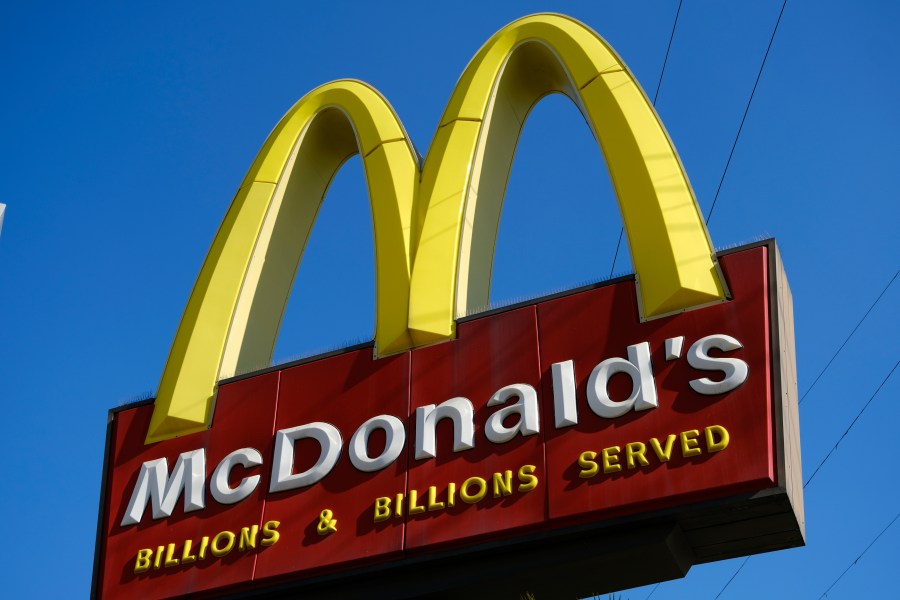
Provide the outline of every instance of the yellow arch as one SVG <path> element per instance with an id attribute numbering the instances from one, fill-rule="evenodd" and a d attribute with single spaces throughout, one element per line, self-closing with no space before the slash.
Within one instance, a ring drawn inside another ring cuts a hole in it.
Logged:
<path id="1" fill-rule="evenodd" d="M 187 305 L 162 376 L 146 443 L 150 443 L 202 430 L 209 424 L 217 380 L 240 371 L 269 365 L 293 279 L 327 187 L 342 164 L 351 156 L 362 153 L 372 210 L 376 261 L 376 338 L 386 348 L 407 349 L 410 344 L 407 329 L 411 214 L 418 173 L 418 156 L 391 107 L 378 92 L 360 81 L 340 81 L 321 86 L 303 98 L 288 112 L 268 138 L 237 193 L 214 240 Z"/>
<path id="2" fill-rule="evenodd" d="M 714 251 L 690 184 L 672 144 L 655 111 L 627 67 L 602 38 L 585 25 L 562 15 L 536 15 L 517 20 L 493 36 L 480 50 L 463 73 L 444 114 L 425 163 L 416 217 L 420 236 L 411 275 L 410 330 L 416 346 L 453 337 L 456 317 L 466 314 L 470 308 L 488 305 L 494 246 L 504 194 L 518 138 L 529 111 L 545 95 L 562 92 L 578 106 L 603 150 L 626 230 L 640 291 L 642 317 L 649 318 L 725 299 L 725 292 L 714 261 Z"/>
<path id="3" fill-rule="evenodd" d="M 379 93 L 361 82 L 344 80 L 321 86 L 299 101 L 269 136 L 232 203 L 197 279 L 164 370 L 146 443 L 202 430 L 209 425 L 217 380 L 235 372 L 269 364 L 288 295 L 319 206 L 333 176 L 348 157 L 362 153 L 373 217 L 376 271 L 376 350 L 381 356 L 454 337 L 456 316 L 471 307 L 487 305 L 494 245 L 505 188 L 518 137 L 530 109 L 542 96 L 560 91 L 573 100 L 585 116 L 605 154 L 627 232 L 640 292 L 642 317 L 649 318 L 725 299 L 705 225 L 680 161 L 653 108 L 621 60 L 597 34 L 579 22 L 559 15 L 534 15 L 512 23 L 493 36 L 471 61 L 452 95 L 421 173 L 417 154 L 391 107 Z"/>

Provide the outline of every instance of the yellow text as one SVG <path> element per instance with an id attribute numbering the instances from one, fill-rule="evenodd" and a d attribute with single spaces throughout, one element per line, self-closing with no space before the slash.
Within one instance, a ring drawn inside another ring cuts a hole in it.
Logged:
<path id="1" fill-rule="evenodd" d="M 705 428 L 702 433 L 696 429 L 668 435 L 665 439 L 651 438 L 646 442 L 630 442 L 620 446 L 616 445 L 603 448 L 599 452 L 588 450 L 581 453 L 577 460 L 580 478 L 585 479 L 593 478 L 601 472 L 605 474 L 612 474 L 617 472 L 650 466 L 653 461 L 660 463 L 668 462 L 677 451 L 683 458 L 692 458 L 706 453 L 711 454 L 722 451 L 729 445 L 730 439 L 728 431 L 723 426 L 713 425 Z"/>
<path id="2" fill-rule="evenodd" d="M 513 495 L 515 493 L 523 494 L 534 490 L 539 482 L 534 473 L 537 468 L 533 465 L 524 465 L 516 471 L 508 470 L 497 472 L 486 478 L 475 476 L 470 477 L 460 483 L 450 482 L 440 490 L 438 486 L 429 486 L 424 493 L 410 488 L 408 495 L 399 493 L 393 497 L 379 497 L 374 502 L 374 522 L 378 523 L 393 518 L 402 518 L 404 513 L 412 515 L 444 510 L 455 506 L 459 503 L 472 505 L 480 502 L 486 498 L 499 498 Z"/>
<path id="3" fill-rule="evenodd" d="M 203 536 L 197 541 L 190 539 L 179 542 L 174 542 L 152 548 L 145 548 L 138 551 L 134 567 L 134 574 L 140 574 L 155 569 L 169 568 L 205 560 L 210 557 L 217 558 L 223 557 L 235 550 L 245 552 L 259 547 L 266 547 L 276 544 L 280 536 L 277 530 L 281 522 L 272 520 L 265 523 L 261 528 L 257 525 L 243 527 L 237 533 L 227 530 L 219 532 L 213 536 Z"/>

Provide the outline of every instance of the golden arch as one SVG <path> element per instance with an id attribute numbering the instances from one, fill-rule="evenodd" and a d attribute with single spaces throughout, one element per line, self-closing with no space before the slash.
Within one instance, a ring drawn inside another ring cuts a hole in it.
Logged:
<path id="1" fill-rule="evenodd" d="M 656 113 L 624 63 L 594 31 L 567 16 L 543 14 L 519 19 L 494 35 L 468 64 L 449 102 L 423 166 L 393 109 L 379 93 L 362 82 L 343 80 L 324 85 L 301 99 L 282 119 L 261 150 L 232 203 L 197 279 L 164 370 L 146 443 L 202 430 L 209 424 L 217 380 L 238 371 L 269 364 L 295 273 L 328 185 L 346 158 L 361 153 L 373 216 L 376 272 L 376 353 L 382 356 L 454 337 L 456 317 L 474 306 L 487 305 L 497 227 L 514 151 L 524 122 L 533 105 L 548 93 L 564 93 L 579 107 L 603 150 L 623 218 L 639 286 L 642 317 L 648 318 L 724 300 L 725 291 L 703 219 L 682 165 Z"/>

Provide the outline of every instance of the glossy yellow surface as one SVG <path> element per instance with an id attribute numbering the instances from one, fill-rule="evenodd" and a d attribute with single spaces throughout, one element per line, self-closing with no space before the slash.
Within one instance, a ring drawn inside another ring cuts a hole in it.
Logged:
<path id="1" fill-rule="evenodd" d="M 318 524 L 317 522 L 316 529 L 319 536 L 326 536 L 337 532 L 337 519 L 333 519 L 333 512 L 329 509 L 324 509 L 320 514 Z"/>
<path id="2" fill-rule="evenodd" d="M 719 276 L 706 228 L 684 170 L 658 117 L 632 75 L 611 48 L 587 26 L 561 15 L 535 15 L 516 21 L 495 34 L 468 65 L 452 95 L 420 173 L 418 156 L 393 110 L 379 92 L 358 81 L 337 81 L 315 89 L 292 108 L 270 135 L 236 195 L 203 266 L 178 331 L 161 380 L 147 444 L 208 428 L 218 379 L 269 364 L 286 302 L 319 206 L 336 171 L 352 154 L 362 154 L 373 217 L 376 271 L 376 354 L 382 356 L 453 338 L 456 317 L 488 304 L 493 253 L 505 189 L 520 132 L 531 108 L 548 93 L 564 93 L 580 108 L 603 150 L 624 221 L 639 286 L 642 318 L 651 318 L 725 299 L 726 292 Z"/>
<path id="3" fill-rule="evenodd" d="M 530 110 L 541 98 L 552 93 L 564 93 L 580 108 L 604 152 L 621 211 L 640 288 L 641 316 L 648 319 L 726 298 L 713 258 L 714 250 L 683 167 L 654 109 L 623 62 L 598 35 L 579 22 L 560 15 L 537 15 L 518 20 L 493 36 L 469 63 L 452 96 L 425 162 L 416 213 L 419 237 L 411 279 L 410 330 L 415 345 L 423 345 L 454 336 L 455 318 L 488 304 L 493 253 L 505 189 L 519 135 Z"/>
<path id="4" fill-rule="evenodd" d="M 241 372 L 269 365 L 293 280 L 325 192 L 340 166 L 352 155 L 362 152 L 373 217 L 377 279 L 376 341 L 386 353 L 408 349 L 407 311 L 411 247 L 410 227 L 419 159 L 393 111 L 384 98 L 368 85 L 357 81 L 338 81 L 318 88 L 299 101 L 272 132 L 240 188 L 218 232 L 191 295 L 162 376 L 146 443 L 150 443 L 206 429 L 210 420 L 217 380 Z"/>

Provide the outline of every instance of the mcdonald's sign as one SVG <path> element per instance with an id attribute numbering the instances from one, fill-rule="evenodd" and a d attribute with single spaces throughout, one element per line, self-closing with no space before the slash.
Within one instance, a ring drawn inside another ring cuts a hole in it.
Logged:
<path id="1" fill-rule="evenodd" d="M 389 103 L 369 85 L 348 79 L 326 84 L 305 95 L 278 123 L 244 179 L 210 248 L 182 318 L 155 399 L 110 411 L 93 586 L 94 597 L 310 597 L 515 597 L 526 589 L 548 598 L 581 595 L 684 576 L 692 564 L 804 544 L 791 295 L 774 240 L 715 253 L 683 167 L 654 109 L 623 62 L 593 30 L 566 16 L 541 14 L 517 20 L 494 35 L 469 63 L 451 97 L 426 158 L 421 159 Z M 636 274 L 469 317 L 470 308 L 487 304 L 495 239 L 503 196 L 519 134 L 530 109 L 547 93 L 565 93 L 584 115 L 607 160 Z M 285 365 L 269 366 L 292 280 L 329 183 L 348 156 L 361 154 L 373 216 L 377 287 L 374 341 Z"/>

